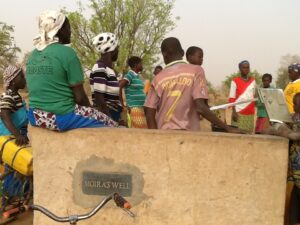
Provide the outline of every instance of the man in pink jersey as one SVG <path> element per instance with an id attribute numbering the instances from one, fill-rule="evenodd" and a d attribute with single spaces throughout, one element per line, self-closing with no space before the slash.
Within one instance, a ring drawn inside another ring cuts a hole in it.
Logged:
<path id="1" fill-rule="evenodd" d="M 250 76 L 250 63 L 246 60 L 245 60 L 241 62 L 240 61 L 239 66 L 241 76 L 235 77 L 231 82 L 229 98 L 229 102 L 236 102 L 254 99 L 256 86 L 255 79 Z M 251 134 L 254 130 L 254 125 L 255 105 L 255 101 L 234 106 L 232 110 L 232 125 L 234 125 L 241 129 L 249 131 Z"/>
<path id="2" fill-rule="evenodd" d="M 145 104 L 145 110 L 148 126 L 151 129 L 191 130 L 192 131 L 196 131 L 200 130 L 200 122 L 199 113 L 208 120 L 229 132 L 236 133 L 240 133 L 240 129 L 231 128 L 217 118 L 215 114 L 209 110 L 206 101 L 208 98 L 208 90 L 205 77 L 204 72 L 201 66 L 192 65 L 182 60 L 184 52 L 178 39 L 172 37 L 166 39 L 162 42 L 161 49 L 166 66 L 154 79 L 147 97 Z"/>

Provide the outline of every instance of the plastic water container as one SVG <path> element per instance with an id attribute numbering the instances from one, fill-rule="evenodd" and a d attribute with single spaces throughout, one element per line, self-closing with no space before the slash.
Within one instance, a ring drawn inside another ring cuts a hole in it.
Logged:
<path id="1" fill-rule="evenodd" d="M 2 161 L 11 167 L 15 170 L 24 175 L 28 176 L 33 174 L 33 165 L 32 148 L 27 146 L 21 147 L 16 145 L 15 143 L 15 139 L 10 136 L 0 136 L 0 144 L 2 156 Z"/>

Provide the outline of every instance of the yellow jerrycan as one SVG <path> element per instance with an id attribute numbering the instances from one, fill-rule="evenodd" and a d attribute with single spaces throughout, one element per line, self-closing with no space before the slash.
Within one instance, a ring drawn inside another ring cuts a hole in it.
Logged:
<path id="1" fill-rule="evenodd" d="M 18 146 L 15 144 L 15 140 L 13 137 L 9 136 L 0 136 L 0 146 L 2 157 L 2 161 L 6 164 L 13 168 L 15 170 L 24 175 L 28 176 L 33 174 L 33 163 L 32 148 L 27 146 L 22 147 Z"/>

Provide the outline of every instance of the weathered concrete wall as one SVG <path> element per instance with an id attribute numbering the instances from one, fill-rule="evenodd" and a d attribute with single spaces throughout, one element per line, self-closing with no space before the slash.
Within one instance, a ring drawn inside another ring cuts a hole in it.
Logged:
<path id="1" fill-rule="evenodd" d="M 36 128 L 31 128 L 34 159 L 35 203 L 45 206 L 59 215 L 68 215 L 86 212 L 103 197 L 84 194 L 82 190 L 82 173 L 86 171 L 92 172 L 128 174 L 132 175 L 132 196 L 128 198 L 133 204 L 133 212 L 137 214 L 136 218 L 132 219 L 111 204 L 89 221 L 78 223 L 84 225 L 100 224 L 115 225 L 163 225 L 167 224 L 178 225 L 272 225 L 282 225 L 284 208 L 288 151 L 288 143 L 286 139 L 264 136 L 252 136 L 232 135 L 220 133 L 195 133 L 170 131 L 164 132 L 158 131 L 127 129 L 83 129 L 60 134 Z M 35 213 L 34 225 L 52 225 L 57 224 L 39 213 Z"/>

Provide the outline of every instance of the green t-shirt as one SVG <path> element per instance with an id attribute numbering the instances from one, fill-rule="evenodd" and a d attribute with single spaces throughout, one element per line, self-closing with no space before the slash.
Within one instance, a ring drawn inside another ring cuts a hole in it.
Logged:
<path id="1" fill-rule="evenodd" d="M 268 115 L 265 104 L 260 100 L 260 99 L 259 97 L 257 103 L 256 101 L 257 113 L 257 117 L 267 118 L 268 116 Z M 275 86 L 274 88 L 271 84 L 270 87 L 267 88 L 274 89 L 275 89 Z M 256 95 L 258 96 L 258 92 Z"/>
<path id="2" fill-rule="evenodd" d="M 266 118 L 268 117 L 267 110 L 266 112 L 265 104 L 261 102 L 261 101 L 259 98 L 256 104 L 257 108 L 257 117 Z"/>
<path id="3" fill-rule="evenodd" d="M 146 97 L 145 93 L 144 92 L 144 84 L 138 74 L 137 74 L 133 71 L 129 71 L 123 78 L 129 82 L 127 86 L 125 88 L 125 93 L 127 105 L 130 107 L 143 107 Z"/>
<path id="4" fill-rule="evenodd" d="M 40 109 L 49 112 L 62 115 L 74 111 L 75 101 L 71 87 L 83 83 L 84 79 L 82 68 L 79 60 L 74 50 L 71 48 L 58 43 L 50 45 L 42 51 L 34 50 L 27 61 L 26 74 L 27 85 L 29 93 L 29 107 L 36 109 Z"/>

